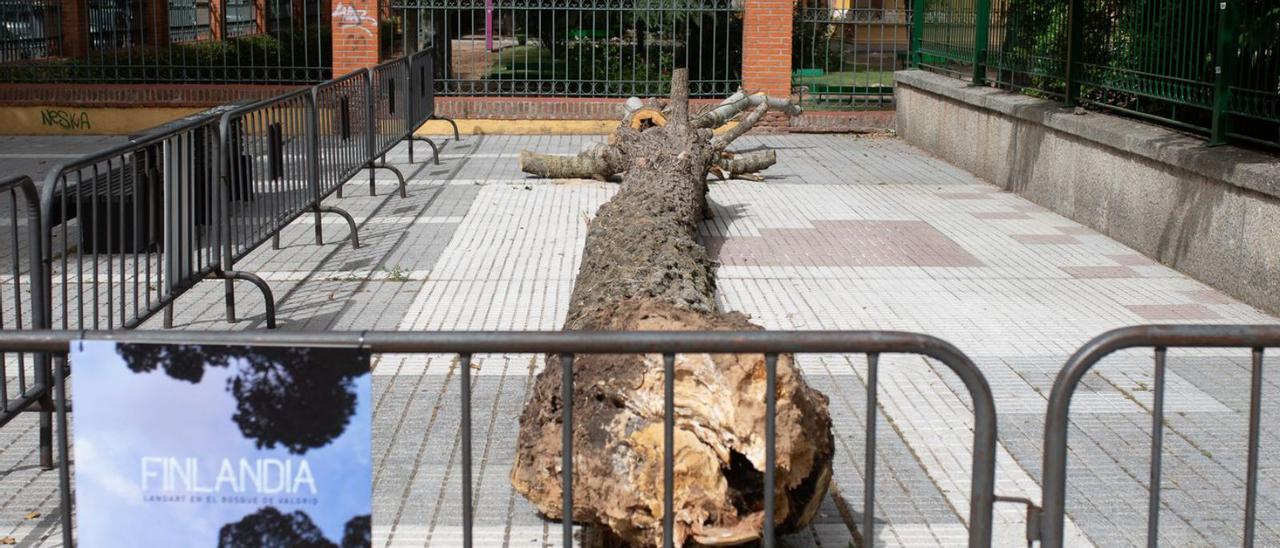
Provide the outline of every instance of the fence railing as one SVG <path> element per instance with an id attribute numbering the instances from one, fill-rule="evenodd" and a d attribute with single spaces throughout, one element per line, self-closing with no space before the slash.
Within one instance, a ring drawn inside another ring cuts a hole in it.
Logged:
<path id="1" fill-rule="evenodd" d="M 0 78 L 0 82 L 165 83 L 244 83 L 311 84 L 330 78 L 332 55 L 329 17 L 315 1 L 247 0 L 227 1 L 221 10 L 210 11 L 210 5 L 193 1 L 149 0 L 89 0 L 81 29 L 64 28 L 61 3 L 44 0 L 21 2 L 2 0 L 0 8 Z"/>
<path id="2" fill-rule="evenodd" d="M 570 1 L 518 0 L 502 2 L 500 8 L 487 10 L 485 0 L 392 0 L 392 10 L 402 24 L 405 51 L 435 48 L 436 91 L 442 95 L 627 97 L 667 95 L 671 70 L 678 65 L 689 68 L 691 97 L 723 97 L 736 91 L 741 81 L 742 26 L 739 3 L 732 0 L 704 0 L 689 2 L 647 2 L 643 0 L 574 0 Z"/>
<path id="3" fill-rule="evenodd" d="M 216 116 L 198 117 L 161 132 L 64 164 L 50 172 L 43 186 L 41 200 L 44 255 L 52 285 L 50 305 L 52 327 L 67 329 L 126 329 L 136 327 L 169 304 L 198 280 L 219 270 L 219 241 L 213 222 L 217 213 L 217 139 Z"/>
<path id="4" fill-rule="evenodd" d="M 863 354 L 867 356 L 867 414 L 865 449 L 864 534 L 875 534 L 875 491 L 878 357 L 887 354 L 913 354 L 930 358 L 954 372 L 969 392 L 974 416 L 974 435 L 968 519 L 970 547 L 988 547 L 991 542 L 996 440 L 996 415 L 989 384 L 973 362 L 949 343 L 926 335 L 892 332 L 509 332 L 503 333 L 453 332 L 256 332 L 57 332 L 17 332 L 0 334 L 0 351 L 49 353 L 56 356 L 58 370 L 66 366 L 63 356 L 74 339 L 106 339 L 134 343 L 220 344 L 306 347 L 310 346 L 362 348 L 378 354 L 456 354 L 464 365 L 476 354 L 523 353 L 555 355 L 551 361 L 570 382 L 562 384 L 561 414 L 565 435 L 561 438 L 563 508 L 574 507 L 574 469 L 572 441 L 574 358 L 586 354 L 661 354 L 665 364 L 664 440 L 664 537 L 667 546 L 672 546 L 674 491 L 674 388 L 677 354 L 764 354 L 766 369 L 765 469 L 763 474 L 764 546 L 774 545 L 776 409 L 776 383 L 779 354 Z M 473 435 L 470 417 L 472 392 L 470 367 L 460 367 L 461 488 L 458 494 L 462 510 L 464 546 L 472 546 L 474 477 L 470 451 Z M 55 375 L 63 539 L 65 545 L 72 546 L 71 497 L 65 382 Z M 571 520 L 563 521 L 564 545 L 573 545 Z"/>
<path id="5" fill-rule="evenodd" d="M 306 212 L 315 214 L 316 243 L 322 243 L 321 212 L 339 213 L 350 227 L 353 248 L 359 245 L 355 220 L 343 210 L 320 203 L 365 168 L 372 169 L 388 169 L 397 175 L 401 197 L 406 196 L 405 179 L 398 169 L 377 160 L 399 142 L 410 139 L 423 120 L 433 118 L 433 89 L 425 84 L 417 94 L 410 89 L 409 60 L 403 58 L 323 84 L 252 104 L 228 105 L 156 128 L 122 145 L 76 159 L 52 169 L 40 190 L 26 177 L 0 182 L 0 283 L 0 331 L 133 329 L 163 311 L 165 328 L 172 327 L 174 301 L 204 279 L 224 279 L 228 321 L 236 321 L 233 280 L 252 282 L 264 294 L 266 327 L 275 328 L 275 301 L 268 283 L 251 273 L 233 270 L 235 264 L 270 239 L 277 248 L 279 233 Z M 48 389 L 49 364 L 43 355 L 0 353 L 0 426 L 38 403 L 42 411 L 41 464 L 52 467 Z"/>
<path id="6" fill-rule="evenodd" d="M 772 487 L 775 463 L 776 379 L 781 355 L 820 354 L 865 354 L 866 417 L 863 456 L 864 500 L 860 532 L 866 539 L 875 537 L 878 377 L 883 355 L 908 354 L 926 357 L 950 369 L 966 387 L 974 415 L 968 518 L 969 547 L 991 546 L 993 506 L 996 502 L 1026 502 L 994 495 L 997 411 L 988 382 L 973 361 L 947 342 L 922 334 L 895 332 L 785 331 L 717 332 L 297 332 L 7 331 L 0 333 L 0 354 L 46 355 L 56 367 L 51 395 L 55 399 L 64 544 L 71 546 L 72 523 L 67 415 L 65 354 L 73 340 L 96 339 L 135 343 L 362 348 L 376 354 L 455 354 L 460 361 L 459 395 L 462 481 L 459 493 L 465 547 L 472 545 L 473 514 L 472 425 L 471 357 L 480 354 L 546 354 L 549 367 L 561 367 L 562 387 L 560 412 L 565 434 L 561 443 L 563 508 L 573 508 L 575 482 L 572 443 L 575 357 L 592 354 L 655 354 L 664 357 L 664 516 L 673 516 L 673 483 L 674 382 L 679 354 L 763 354 L 765 366 L 765 403 L 764 546 L 774 545 Z M 1280 325 L 1165 325 L 1122 328 L 1099 336 L 1079 349 L 1060 371 L 1049 396 L 1044 435 L 1042 508 L 1032 507 L 1027 520 L 1028 539 L 1049 547 L 1063 547 L 1067 477 L 1069 410 L 1073 394 L 1088 372 L 1107 356 L 1131 348 L 1153 348 L 1155 369 L 1151 410 L 1152 437 L 1147 529 L 1148 545 L 1154 547 L 1159 531 L 1165 415 L 1167 351 L 1172 348 L 1241 348 L 1251 350 L 1243 525 L 1244 546 L 1252 546 L 1257 518 L 1264 350 L 1280 347 Z M 572 543 L 572 523 L 564 521 L 561 529 L 566 546 Z M 664 521 L 664 540 L 670 545 L 673 529 L 671 520 Z"/>
<path id="7" fill-rule="evenodd" d="M 1100 0 L 921 0 L 912 25 L 920 32 L 911 52 L 916 66 L 1034 95 L 1117 112 L 1207 135 L 1213 145 L 1233 141 L 1280 147 L 1280 31 L 1280 8 L 1269 2 L 1221 2 L 1214 0 L 1171 0 L 1163 2 L 1107 2 Z"/>
<path id="8" fill-rule="evenodd" d="M 1090 341 L 1072 356 L 1058 375 L 1049 398 L 1044 434 L 1042 518 L 1039 523 L 1029 521 L 1029 538 L 1040 538 L 1045 548 L 1063 547 L 1065 529 L 1069 415 L 1072 397 L 1084 377 L 1104 358 L 1118 351 L 1133 348 L 1153 348 L 1154 375 L 1152 407 L 1152 429 L 1147 526 L 1147 546 L 1156 546 L 1158 540 L 1162 477 L 1163 433 L 1166 426 L 1165 413 L 1167 350 L 1171 348 L 1242 348 L 1251 350 L 1249 414 L 1245 479 L 1245 509 L 1243 517 L 1244 546 L 1253 547 L 1257 506 L 1259 441 L 1261 422 L 1262 373 L 1264 349 L 1280 347 L 1280 326 L 1217 326 L 1168 325 L 1123 328 L 1106 333 Z"/>
<path id="9" fill-rule="evenodd" d="M 0 285 L 0 332 L 31 330 L 47 326 L 46 310 L 39 303 L 44 302 L 43 265 L 41 261 L 40 210 L 37 188 L 29 177 L 22 176 L 0 181 L 0 279 L 5 280 Z M 47 355 L 0 350 L 0 428 L 22 413 L 39 405 L 42 409 L 39 432 L 40 464 L 47 469 L 53 467 L 52 444 L 52 409 L 50 367 Z"/>
<path id="10" fill-rule="evenodd" d="M 797 3 L 794 14 L 792 83 L 805 107 L 813 106 L 883 108 L 892 103 L 894 85 L 893 72 L 907 67 L 911 27 L 910 8 L 905 0 L 895 7 L 882 2 L 867 0 L 853 0 L 839 8 L 823 3 Z"/>

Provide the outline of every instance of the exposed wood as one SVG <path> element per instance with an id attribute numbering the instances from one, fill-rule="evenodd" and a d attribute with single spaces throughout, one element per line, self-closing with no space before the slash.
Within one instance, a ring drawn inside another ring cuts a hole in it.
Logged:
<path id="1" fill-rule="evenodd" d="M 784 98 L 773 98 L 763 94 L 750 94 L 740 90 L 713 108 L 695 117 L 690 117 L 687 102 L 670 101 L 665 107 L 633 97 L 624 102 L 624 115 L 618 131 L 611 135 L 608 144 L 594 143 L 575 155 L 545 154 L 526 150 L 520 153 L 520 167 L 525 173 L 546 178 L 570 178 L 612 180 L 626 169 L 626 163 L 620 159 L 616 144 L 624 128 L 638 133 L 657 127 L 664 127 L 678 119 L 695 129 L 719 128 L 746 112 L 737 125 L 728 128 L 711 142 L 714 149 L 725 150 L 734 141 L 749 131 L 771 110 L 790 116 L 801 114 L 801 108 Z M 740 178 L 762 180 L 758 173 L 775 163 L 759 156 L 740 161 L 733 161 L 734 155 L 723 158 L 716 157 L 708 166 L 708 170 L 721 178 Z"/>
<path id="2" fill-rule="evenodd" d="M 714 264 L 698 238 L 698 227 L 706 213 L 706 175 L 715 164 L 740 162 L 758 166 L 774 161 L 772 150 L 729 158 L 713 145 L 713 132 L 688 117 L 687 75 L 677 70 L 666 124 L 638 131 L 625 124 L 614 133 L 606 153 L 595 147 L 573 156 L 574 170 L 605 163 L 622 174 L 620 191 L 599 209 L 589 228 L 583 258 L 571 297 L 565 330 L 760 330 L 742 314 L 716 310 Z M 675 362 L 675 539 L 677 544 L 730 545 L 758 540 L 763 525 L 764 416 L 765 386 L 763 355 L 699 355 L 680 355 Z M 664 399 L 664 369 L 661 355 L 579 355 L 573 367 L 574 520 L 607 528 L 607 536 L 620 544 L 646 546 L 661 545 L 663 514 L 662 472 Z M 791 356 L 782 354 L 778 359 L 776 517 L 780 531 L 794 530 L 811 522 L 830 481 L 833 441 L 826 397 L 807 385 Z M 558 356 L 547 356 L 548 367 L 538 374 L 521 416 L 516 458 L 511 475 L 512 485 L 548 517 L 561 519 L 561 374 Z M 549 166 L 544 158 L 522 156 L 522 167 Z"/>

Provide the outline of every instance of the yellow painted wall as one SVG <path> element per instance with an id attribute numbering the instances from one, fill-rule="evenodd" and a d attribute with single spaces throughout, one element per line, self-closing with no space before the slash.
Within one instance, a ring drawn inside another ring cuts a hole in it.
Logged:
<path id="1" fill-rule="evenodd" d="M 0 135 L 130 135 L 205 109 L 201 108 L 121 108 L 52 106 L 0 107 Z M 609 134 L 618 126 L 619 122 L 612 120 L 529 120 L 466 119 L 457 121 L 462 134 L 546 135 L 551 134 Z M 452 128 L 443 120 L 432 120 L 417 130 L 417 135 L 452 135 Z M 732 127 L 732 123 L 716 130 L 721 131 Z"/>
<path id="2" fill-rule="evenodd" d="M 205 109 L 200 107 L 170 108 L 119 108 L 55 106 L 0 107 L 0 135 L 129 135 Z"/>

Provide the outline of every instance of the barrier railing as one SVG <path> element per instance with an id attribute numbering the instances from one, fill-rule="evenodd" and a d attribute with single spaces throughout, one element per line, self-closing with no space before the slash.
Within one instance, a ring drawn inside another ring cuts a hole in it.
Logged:
<path id="1" fill-rule="evenodd" d="M 41 245 L 39 196 L 35 185 L 29 176 L 20 176 L 0 182 L 0 281 L 0 331 L 21 331 L 37 329 L 45 324 L 47 310 L 39 304 L 44 302 L 43 264 L 40 258 Z M 0 429 L 24 411 L 40 407 L 41 414 L 39 428 L 40 465 L 47 469 L 53 467 L 52 442 L 52 405 L 49 361 L 46 354 L 0 352 Z"/>
<path id="2" fill-rule="evenodd" d="M 413 163 L 413 142 L 418 141 L 426 142 L 432 149 L 435 163 L 439 165 L 439 150 L 436 144 L 428 138 L 415 135 L 417 129 L 430 120 L 437 119 L 447 121 L 452 127 L 455 141 L 460 139 L 458 124 L 450 118 L 437 115 L 435 108 L 435 83 L 433 50 L 429 48 L 410 54 L 405 58 L 408 64 L 410 101 L 408 142 L 409 148 L 409 160 Z"/>
<path id="3" fill-rule="evenodd" d="M 56 167 L 39 190 L 27 176 L 0 182 L 0 331 L 58 328 L 68 330 L 133 329 L 163 310 L 165 328 L 173 327 L 173 301 L 204 279 L 225 279 L 227 319 L 235 322 L 234 279 L 251 282 L 264 294 L 267 328 L 275 328 L 274 296 L 265 281 L 253 274 L 234 270 L 233 265 L 270 238 L 278 249 L 280 230 L 305 213 L 315 213 L 315 241 L 322 243 L 321 212 L 341 214 L 351 229 L 353 247 L 359 247 L 357 227 L 349 213 L 320 203 L 367 166 L 373 193 L 373 169 L 389 169 L 398 176 L 401 197 L 406 195 L 405 179 L 397 168 L 376 161 L 409 135 L 412 112 L 431 113 L 431 108 L 414 106 L 414 100 L 432 102 L 434 90 L 426 85 L 416 99 L 410 92 L 409 59 L 400 59 L 326 83 L 245 106 L 227 106 L 164 126 L 127 143 Z M 52 467 L 48 361 L 44 355 L 0 354 L 0 427 L 23 411 L 41 410 L 40 458 L 43 466 Z"/>
<path id="4" fill-rule="evenodd" d="M 867 356 L 867 409 L 863 535 L 874 534 L 875 498 L 877 378 L 881 354 L 912 354 L 928 357 L 952 370 L 966 387 L 972 399 L 974 434 L 968 522 L 970 547 L 986 547 L 991 545 L 996 436 L 996 415 L 990 387 L 974 363 L 949 343 L 927 335 L 895 332 L 765 332 L 463 332 L 186 332 L 182 333 L 134 331 L 90 332 L 47 331 L 0 333 L 0 351 L 42 352 L 63 355 L 77 339 L 105 339 L 134 343 L 155 343 L 362 348 L 378 354 L 432 353 L 456 354 L 465 365 L 475 354 L 504 353 L 553 354 L 567 383 L 563 383 L 560 410 L 565 429 L 561 447 L 563 508 L 574 507 L 574 469 L 572 446 L 574 356 L 589 354 L 660 354 L 664 357 L 665 387 L 664 420 L 664 537 L 667 546 L 672 546 L 674 494 L 674 390 L 677 354 L 764 354 L 766 371 L 765 470 L 763 476 L 764 546 L 774 546 L 776 409 L 776 379 L 780 354 L 863 354 Z M 472 546 L 473 496 L 471 401 L 472 392 L 470 367 L 460 367 L 461 499 L 464 546 Z M 71 499 L 65 383 L 55 376 L 64 545 L 71 546 Z M 563 520 L 564 545 L 572 545 L 572 520 Z"/>
<path id="5" fill-rule="evenodd" d="M 167 309 L 180 294 L 205 277 L 220 277 L 219 237 L 215 220 L 218 213 L 217 168 L 217 117 L 205 115 L 176 125 L 167 131 L 138 138 L 126 144 L 64 164 L 48 175 L 41 195 L 42 247 L 50 290 L 45 304 L 50 314 L 48 327 L 67 329 L 126 329 L 136 327 L 158 312 Z"/>
<path id="6" fill-rule="evenodd" d="M 369 91 L 368 116 L 371 128 L 368 135 L 370 190 L 372 196 L 375 192 L 375 169 L 386 169 L 396 175 L 400 185 L 399 191 L 402 198 L 407 196 L 405 177 L 399 169 L 386 163 L 385 154 L 409 136 L 409 99 L 408 64 L 406 59 L 401 58 L 369 68 Z"/>
<path id="7" fill-rule="evenodd" d="M 1072 397 L 1084 376 L 1104 358 L 1118 351 L 1131 348 L 1152 348 L 1154 352 L 1154 379 L 1152 407 L 1152 432 L 1147 527 L 1147 546 L 1156 546 L 1161 502 L 1163 435 L 1165 426 L 1166 358 L 1168 348 L 1243 348 L 1252 350 L 1245 490 L 1244 547 L 1253 546 L 1256 521 L 1263 357 L 1265 348 L 1280 348 L 1280 325 L 1165 325 L 1131 327 L 1114 330 L 1093 339 L 1072 356 L 1058 375 L 1049 398 L 1044 437 L 1042 519 L 1038 522 L 1029 519 L 1028 539 L 1040 538 L 1045 548 L 1059 548 L 1064 544 L 1068 445 L 1069 410 Z"/>
<path id="8" fill-rule="evenodd" d="M 434 91 L 430 83 L 429 50 L 309 88 L 215 114 L 197 116 L 120 146 L 61 165 L 48 176 L 41 200 L 43 227 L 39 234 L 49 267 L 44 274 L 58 281 L 58 290 L 46 297 L 52 327 L 68 329 L 134 328 L 164 309 L 166 327 L 172 326 L 172 301 L 203 278 L 226 279 L 227 320 L 235 322 L 234 279 L 255 283 L 267 299 L 267 325 L 275 326 L 271 289 L 258 276 L 233 270 L 233 265 L 269 238 L 278 249 L 280 230 L 305 213 L 315 214 L 315 242 L 323 243 L 322 212 L 340 214 L 350 227 L 353 247 L 359 247 L 358 226 L 347 211 L 320 203 L 366 167 L 370 172 L 371 193 L 375 193 L 373 170 L 390 169 L 398 178 L 401 197 L 407 196 L 404 176 L 398 169 L 377 160 L 400 141 L 413 138 L 411 130 L 433 116 Z M 410 73 L 414 66 L 428 79 L 414 87 Z"/>

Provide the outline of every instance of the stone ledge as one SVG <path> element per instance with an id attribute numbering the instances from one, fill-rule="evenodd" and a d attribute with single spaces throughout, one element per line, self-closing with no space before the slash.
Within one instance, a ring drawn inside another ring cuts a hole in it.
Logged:
<path id="1" fill-rule="evenodd" d="M 1203 139 L 1141 121 L 1093 111 L 1079 115 L 1057 103 L 992 88 L 968 85 L 965 81 L 919 70 L 895 71 L 895 84 L 938 95 L 979 108 L 994 111 L 1007 116 L 1039 124 L 1066 134 L 1239 187 L 1280 198 L 1280 158 L 1263 153 L 1231 146 L 1208 147 Z"/>

